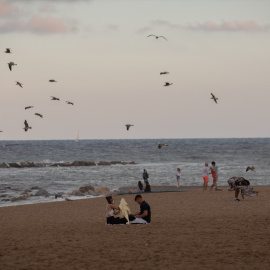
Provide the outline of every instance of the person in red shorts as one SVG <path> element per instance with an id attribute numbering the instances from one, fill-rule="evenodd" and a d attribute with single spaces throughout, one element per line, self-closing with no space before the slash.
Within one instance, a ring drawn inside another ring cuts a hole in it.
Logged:
<path id="1" fill-rule="evenodd" d="M 203 180 L 204 182 L 203 187 L 203 191 L 206 191 L 208 186 L 209 179 L 208 175 L 210 174 L 210 168 L 208 167 L 208 163 L 205 163 L 205 167 L 203 169 Z"/>

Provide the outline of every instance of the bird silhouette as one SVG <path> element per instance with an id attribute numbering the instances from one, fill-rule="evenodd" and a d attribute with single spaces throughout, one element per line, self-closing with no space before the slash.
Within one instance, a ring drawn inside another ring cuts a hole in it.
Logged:
<path id="1" fill-rule="evenodd" d="M 170 73 L 166 71 L 164 72 L 160 72 L 160 75 L 165 75 Z"/>
<path id="2" fill-rule="evenodd" d="M 70 105 L 74 105 L 74 103 L 67 101 L 65 102 Z"/>
<path id="3" fill-rule="evenodd" d="M 152 36 L 156 38 L 156 39 L 161 38 L 166 39 L 164 40 L 168 40 L 163 36 L 159 36 L 151 34 L 146 37 L 151 37 Z"/>
<path id="4" fill-rule="evenodd" d="M 7 53 L 11 53 L 11 49 L 10 48 L 6 48 L 6 51 L 3 52 Z"/>
<path id="5" fill-rule="evenodd" d="M 129 130 L 131 126 L 135 126 L 134 125 L 128 124 L 125 125 L 127 129 L 127 132 Z"/>
<path id="6" fill-rule="evenodd" d="M 165 146 L 169 146 L 166 144 L 162 143 L 158 143 L 158 149 L 160 149 Z"/>
<path id="7" fill-rule="evenodd" d="M 255 171 L 255 167 L 253 166 L 249 166 L 246 168 L 246 172 L 250 170 L 253 171 Z"/>
<path id="8" fill-rule="evenodd" d="M 23 88 L 22 85 L 22 83 L 21 83 L 17 81 L 16 80 L 16 85 L 18 85 L 22 88 Z"/>
<path id="9" fill-rule="evenodd" d="M 56 100 L 60 101 L 60 99 L 53 96 L 51 96 L 51 100 Z"/>
<path id="10" fill-rule="evenodd" d="M 213 99 L 215 102 L 216 104 L 218 99 L 218 97 L 217 99 L 213 93 L 211 93 L 212 97 L 209 99 Z"/>
<path id="11" fill-rule="evenodd" d="M 34 114 L 42 118 L 43 118 L 43 115 L 39 114 L 40 113 L 36 113 Z"/>
<path id="12" fill-rule="evenodd" d="M 25 107 L 25 110 L 32 108 L 35 108 L 32 106 L 29 106 Z"/>
<path id="13" fill-rule="evenodd" d="M 25 120 L 24 123 L 25 127 L 23 128 L 25 131 L 26 132 L 29 130 L 27 129 L 31 129 L 33 128 L 29 126 L 27 120 Z"/>
<path id="14" fill-rule="evenodd" d="M 12 66 L 16 65 L 18 65 L 13 62 L 9 62 L 8 65 L 11 72 L 12 70 Z"/>
<path id="15" fill-rule="evenodd" d="M 163 86 L 169 86 L 173 84 L 174 83 L 165 82 L 165 85 Z"/>
<path id="16" fill-rule="evenodd" d="M 50 79 L 49 82 L 58 82 L 56 80 L 52 79 Z"/>

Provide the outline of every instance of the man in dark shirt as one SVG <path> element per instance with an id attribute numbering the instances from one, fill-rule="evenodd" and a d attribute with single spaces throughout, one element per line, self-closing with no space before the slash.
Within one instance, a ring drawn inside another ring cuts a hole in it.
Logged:
<path id="1" fill-rule="evenodd" d="M 141 195 L 136 195 L 135 200 L 140 206 L 140 213 L 138 213 L 134 216 L 137 218 L 141 218 L 143 219 L 148 223 L 152 222 L 151 221 L 151 210 L 150 206 L 147 202 L 143 200 Z"/>

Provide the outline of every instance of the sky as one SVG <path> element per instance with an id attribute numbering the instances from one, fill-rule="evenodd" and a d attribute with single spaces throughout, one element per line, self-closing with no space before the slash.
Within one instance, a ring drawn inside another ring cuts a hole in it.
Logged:
<path id="1" fill-rule="evenodd" d="M 188 0 L 34 0 L 0 0 L 0 71 L 1 77 L 0 122 L 0 140 L 40 140 L 75 139 L 78 133 L 81 139 L 204 138 L 270 137 L 269 117 L 270 111 L 270 19 L 269 15 L 270 1 L 254 0 Z M 33 129 L 26 132 L 23 130 L 25 118 Z M 17 64 L 10 72 L 7 64 L 11 61 Z M 149 34 L 162 35 L 168 39 L 148 37 Z M 210 99 L 211 93 L 218 97 L 218 104 Z M 134 124 L 128 132 L 125 128 L 125 124 Z M 11 48 L 12 54 L 3 53 L 6 48 Z M 59 97 L 60 101 L 51 101 L 51 96 Z M 23 89 L 16 85 L 16 81 L 23 83 Z M 163 86 L 165 82 L 174 83 L 168 87 Z M 168 71 L 169 75 L 159 75 L 163 71 Z M 49 79 L 55 79 L 57 83 L 48 83 Z M 74 106 L 66 104 L 66 101 L 74 102 Z M 31 109 L 25 110 L 25 106 L 35 106 Z M 43 114 L 43 118 L 37 117 L 35 113 Z"/>

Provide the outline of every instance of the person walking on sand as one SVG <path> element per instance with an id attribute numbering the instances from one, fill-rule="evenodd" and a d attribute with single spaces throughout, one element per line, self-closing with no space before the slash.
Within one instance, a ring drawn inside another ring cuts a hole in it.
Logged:
<path id="1" fill-rule="evenodd" d="M 203 187 L 203 191 L 206 191 L 208 186 L 209 179 L 208 174 L 210 174 L 210 170 L 208 166 L 208 164 L 206 161 L 205 166 L 203 169 L 203 182 L 204 180 Z"/>
<path id="2" fill-rule="evenodd" d="M 218 165 L 217 167 L 215 161 L 213 161 L 211 162 L 212 166 L 211 168 L 210 168 L 213 180 L 213 183 L 210 188 L 212 192 L 213 187 L 216 191 L 219 190 L 217 186 L 218 172 Z"/>
<path id="3" fill-rule="evenodd" d="M 149 177 L 148 173 L 146 169 L 145 168 L 143 174 L 143 178 L 145 185 L 150 182 L 148 180 L 149 178 Z"/>
<path id="4" fill-rule="evenodd" d="M 178 187 L 179 189 L 180 185 L 181 171 L 181 169 L 179 168 L 177 168 L 176 176 Z"/>

